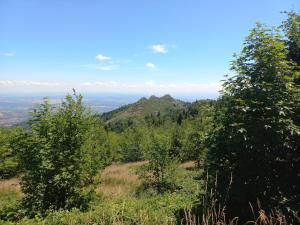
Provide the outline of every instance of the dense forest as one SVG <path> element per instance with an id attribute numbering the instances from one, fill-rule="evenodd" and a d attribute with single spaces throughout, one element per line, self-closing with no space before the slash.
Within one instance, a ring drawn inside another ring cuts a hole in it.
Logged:
<path id="1" fill-rule="evenodd" d="M 235 54 L 231 66 L 232 74 L 225 77 L 222 83 L 222 90 L 217 100 L 200 100 L 190 104 L 173 98 L 169 95 L 158 97 L 142 98 L 137 102 L 100 115 L 83 106 L 83 97 L 74 90 L 62 100 L 61 104 L 51 105 L 47 99 L 32 111 L 32 115 L 27 127 L 0 128 L 0 224 L 206 224 L 300 224 L 300 20 L 300 15 L 294 12 L 288 12 L 286 20 L 278 27 L 269 27 L 258 22 L 245 39 L 241 53 Z"/>

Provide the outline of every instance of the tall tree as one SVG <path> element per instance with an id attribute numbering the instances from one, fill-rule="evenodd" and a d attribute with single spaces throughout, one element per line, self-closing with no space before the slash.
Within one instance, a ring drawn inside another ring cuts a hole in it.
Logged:
<path id="1" fill-rule="evenodd" d="M 289 12 L 287 13 L 288 19 L 283 22 L 282 27 L 284 31 L 287 38 L 285 42 L 288 50 L 287 54 L 289 59 L 293 60 L 299 67 L 300 65 L 300 15 L 294 12 Z"/>
<path id="2" fill-rule="evenodd" d="M 286 38 L 285 42 L 287 50 L 287 57 L 296 65 L 294 68 L 294 87 L 295 95 L 297 96 L 298 100 L 295 105 L 294 120 L 297 125 L 300 126 L 300 15 L 294 12 L 289 12 L 288 14 L 287 12 L 288 19 L 283 22 L 282 27 L 285 34 Z"/>
<path id="3" fill-rule="evenodd" d="M 295 99 L 293 107 L 293 120 L 296 126 L 300 127 L 300 14 L 293 12 L 288 12 L 287 14 L 288 18 L 283 22 L 282 27 L 286 37 L 285 42 L 287 50 L 287 58 L 292 61 L 294 65 L 293 70 L 294 73 L 292 85 Z M 292 170 L 290 170 L 289 177 L 294 178 L 296 182 L 300 183 L 300 135 L 297 135 L 294 140 L 296 144 L 296 148 L 293 157 L 292 155 L 293 160 L 291 166 Z M 296 185 L 293 189 L 287 189 L 294 192 L 290 194 L 291 198 L 288 200 L 293 204 L 300 208 L 300 199 L 299 195 L 300 191 L 300 186 Z"/>
<path id="4" fill-rule="evenodd" d="M 238 216 L 245 217 L 251 214 L 249 204 L 255 205 L 258 198 L 266 210 L 272 207 L 290 208 L 297 210 L 298 205 L 290 204 L 288 199 L 299 199 L 299 194 L 296 190 L 299 177 L 290 177 L 286 175 L 297 170 L 299 163 L 294 157 L 299 153 L 296 148 L 295 137 L 299 135 L 299 129 L 292 121 L 294 97 L 290 82 L 294 75 L 293 67 L 287 57 L 285 46 L 277 29 L 270 29 L 258 23 L 246 39 L 242 51 L 234 60 L 231 69 L 237 74 L 226 80 L 223 85 L 223 94 L 219 101 L 218 109 L 215 116 L 217 124 L 209 140 L 210 150 L 208 154 L 209 170 L 212 174 L 217 174 L 219 198 L 226 201 L 228 213 L 232 216 Z M 229 188 L 228 186 L 232 175 L 233 181 Z"/>

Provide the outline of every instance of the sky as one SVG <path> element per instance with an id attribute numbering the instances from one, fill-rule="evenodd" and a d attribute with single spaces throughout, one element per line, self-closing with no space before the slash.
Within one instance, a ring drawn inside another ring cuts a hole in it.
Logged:
<path id="1" fill-rule="evenodd" d="M 244 39 L 257 20 L 272 26 L 279 25 L 286 16 L 280 12 L 287 10 L 300 11 L 300 0 L 150 0 L 0 0 L 0 91 L 17 92 L 33 91 L 44 92 L 68 91 L 74 88 L 80 92 L 160 93 L 207 94 L 216 94 L 220 88 L 220 82 L 226 74 L 232 73 L 229 69 L 233 53 L 241 50 Z"/>

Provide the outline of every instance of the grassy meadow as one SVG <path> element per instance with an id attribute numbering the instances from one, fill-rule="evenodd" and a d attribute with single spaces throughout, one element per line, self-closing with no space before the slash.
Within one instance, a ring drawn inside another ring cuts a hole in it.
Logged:
<path id="1" fill-rule="evenodd" d="M 78 210 L 52 212 L 44 219 L 23 219 L 16 224 L 51 224 L 55 225 L 62 224 L 99 224 L 103 225 L 112 224 L 177 224 L 176 214 L 180 209 L 190 209 L 196 200 L 200 188 L 197 180 L 198 172 L 195 168 L 194 162 L 190 161 L 179 165 L 176 183 L 180 189 L 173 192 L 169 192 L 159 195 L 152 193 L 151 190 L 143 190 L 142 183 L 137 172 L 140 166 L 147 162 L 139 162 L 120 164 L 113 164 L 105 168 L 97 185 L 95 197 L 91 204 L 90 209 L 86 212 L 81 212 Z M 22 196 L 17 177 L 0 181 L 0 210 L 9 205 L 15 204 Z M 0 224 L 14 224 L 11 222 L 0 222 Z"/>

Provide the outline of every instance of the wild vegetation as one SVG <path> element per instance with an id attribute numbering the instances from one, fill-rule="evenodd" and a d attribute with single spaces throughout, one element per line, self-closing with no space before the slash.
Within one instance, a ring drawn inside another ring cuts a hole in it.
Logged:
<path id="1" fill-rule="evenodd" d="M 137 102 L 102 115 L 94 114 L 83 106 L 82 97 L 75 92 L 66 96 L 60 104 L 53 106 L 45 99 L 44 103 L 34 110 L 28 129 L 14 128 L 4 128 L 0 130 L 0 224 L 201 224 L 205 225 L 222 224 L 300 224 L 300 218 L 300 81 L 300 15 L 290 11 L 280 27 L 272 28 L 258 23 L 246 38 L 241 53 L 235 55 L 231 67 L 233 74 L 225 79 L 219 100 L 204 100 L 188 103 L 174 99 L 170 96 L 143 98 Z"/>

